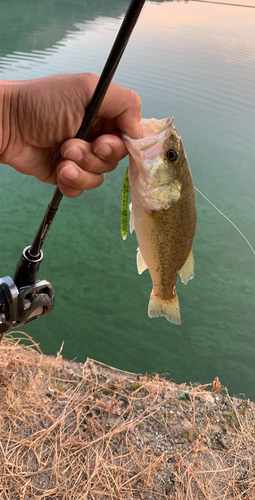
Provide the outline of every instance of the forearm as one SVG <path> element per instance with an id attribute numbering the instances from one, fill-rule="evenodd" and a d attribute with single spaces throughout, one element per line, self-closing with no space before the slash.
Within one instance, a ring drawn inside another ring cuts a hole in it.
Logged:
<path id="1" fill-rule="evenodd" d="M 0 158 L 1 160 L 1 156 L 3 141 L 3 133 L 4 111 L 3 112 L 4 104 L 4 87 L 3 80 L 0 80 Z"/>
<path id="2" fill-rule="evenodd" d="M 0 163 L 6 163 L 5 153 L 10 142 L 12 134 L 12 131 L 15 119 L 12 112 L 16 99 L 18 87 L 19 87 L 18 82 L 14 82 L 6 80 L 0 80 Z"/>

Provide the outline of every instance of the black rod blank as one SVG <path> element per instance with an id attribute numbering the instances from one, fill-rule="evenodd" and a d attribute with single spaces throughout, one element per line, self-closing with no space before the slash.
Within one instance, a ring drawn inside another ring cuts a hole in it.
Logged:
<path id="1" fill-rule="evenodd" d="M 87 109 L 80 128 L 75 138 L 86 140 L 91 129 L 98 112 L 108 88 L 113 77 L 137 20 L 144 4 L 146 0 L 132 0 L 127 11 L 107 60 L 97 85 Z M 38 256 L 53 219 L 63 196 L 58 187 L 57 187 L 49 204 L 46 211 L 42 222 L 29 252 L 32 258 Z"/>

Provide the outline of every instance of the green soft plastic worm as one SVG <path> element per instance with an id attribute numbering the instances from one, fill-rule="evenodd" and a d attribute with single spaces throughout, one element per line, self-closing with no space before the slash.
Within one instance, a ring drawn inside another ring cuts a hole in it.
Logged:
<path id="1" fill-rule="evenodd" d="M 128 215 L 129 195 L 130 187 L 129 189 L 129 184 L 128 167 L 127 169 L 124 177 L 122 190 L 121 211 L 121 235 L 123 240 L 126 240 L 128 232 Z"/>

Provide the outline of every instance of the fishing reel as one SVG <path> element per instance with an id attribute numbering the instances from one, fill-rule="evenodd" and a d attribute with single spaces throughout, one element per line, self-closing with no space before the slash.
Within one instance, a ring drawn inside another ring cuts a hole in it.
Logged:
<path id="1" fill-rule="evenodd" d="M 38 270 L 43 257 L 43 253 L 41 249 L 39 254 L 34 256 L 31 252 L 31 247 L 26 247 L 23 251 L 16 268 L 15 274 L 13 279 L 8 276 L 0 278 L 0 342 L 4 334 L 11 328 L 19 327 L 47 314 L 53 310 L 55 298 L 54 290 L 50 282 L 43 280 L 37 280 Z"/>

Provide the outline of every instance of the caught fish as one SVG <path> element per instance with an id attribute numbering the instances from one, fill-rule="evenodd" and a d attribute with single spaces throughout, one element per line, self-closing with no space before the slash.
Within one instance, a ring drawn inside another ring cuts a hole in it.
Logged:
<path id="1" fill-rule="evenodd" d="M 139 275 L 148 267 L 153 283 L 153 287 L 149 302 L 148 313 L 149 317 L 165 316 L 171 323 L 180 324 L 181 320 L 178 297 L 176 291 L 176 279 L 179 272 L 182 283 L 187 284 L 194 276 L 193 242 L 196 225 L 196 218 L 195 195 L 192 177 L 180 134 L 173 124 L 173 118 L 159 120 L 153 119 L 142 119 L 143 135 L 141 139 L 135 140 L 123 133 L 122 137 L 129 152 L 130 161 L 128 171 L 129 180 L 132 199 L 130 219 L 130 233 L 135 230 L 138 243 L 137 256 L 137 266 Z"/>

